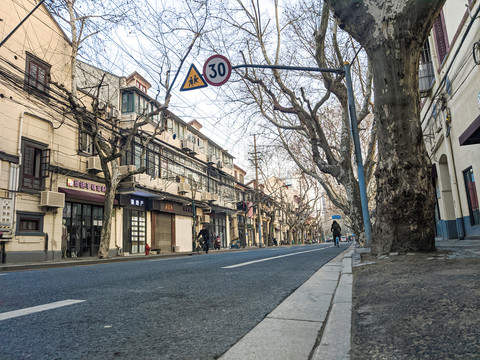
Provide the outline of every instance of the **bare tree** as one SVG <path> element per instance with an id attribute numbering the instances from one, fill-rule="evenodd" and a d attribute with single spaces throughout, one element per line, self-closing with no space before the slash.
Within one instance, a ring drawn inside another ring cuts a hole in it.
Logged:
<path id="1" fill-rule="evenodd" d="M 106 111 L 108 107 L 101 106 L 101 89 L 105 82 L 105 73 L 93 84 L 85 97 L 80 96 L 78 89 L 77 56 L 84 41 L 99 34 L 102 30 L 97 28 L 93 22 L 98 17 L 105 22 L 118 23 L 121 19 L 135 21 L 131 18 L 125 18 L 123 12 L 106 11 L 104 5 L 92 1 L 63 0 L 59 3 L 52 3 L 50 8 L 68 24 L 72 41 L 72 76 L 71 91 L 62 86 L 58 85 L 59 90 L 63 91 L 68 99 L 69 105 L 66 109 L 66 113 L 73 118 L 78 125 L 80 133 L 87 134 L 90 138 L 95 150 L 99 157 L 106 187 L 103 224 L 98 255 L 101 259 L 108 256 L 111 234 L 111 226 L 115 194 L 120 183 L 136 174 L 147 171 L 145 159 L 148 144 L 158 135 L 165 130 L 167 119 L 170 115 L 168 108 L 171 97 L 171 88 L 170 71 L 175 70 L 175 76 L 179 73 L 183 63 L 201 34 L 207 17 L 198 20 L 198 28 L 191 34 L 189 43 L 185 46 L 179 46 L 176 51 L 184 53 L 178 60 L 174 69 L 172 65 L 165 69 L 161 68 L 156 78 L 162 80 L 161 85 L 165 91 L 163 101 L 159 102 L 160 90 L 155 99 L 150 100 L 142 110 L 135 118 L 121 125 Z M 134 169 L 128 168 L 124 171 L 120 171 L 120 160 L 132 148 L 132 144 L 135 138 L 141 139 L 140 167 Z M 120 2 L 116 9 L 125 10 L 126 3 Z M 161 46 L 169 46 L 165 43 L 153 44 L 159 47 L 162 52 L 166 50 Z M 105 12 L 97 16 L 95 4 Z M 89 5 L 86 10 L 80 12 L 78 5 Z M 174 21 L 173 17 L 161 19 L 157 16 L 160 21 Z M 91 32 L 85 32 L 86 28 L 91 28 Z M 203 3 L 198 5 L 203 8 Z"/>
<path id="2" fill-rule="evenodd" d="M 376 173 L 377 186 L 376 205 L 376 221 L 372 236 L 372 252 L 379 253 L 393 251 L 414 251 L 434 249 L 434 190 L 431 183 L 431 166 L 423 140 L 420 118 L 418 70 L 420 51 L 445 0 L 434 1 L 412 0 L 378 1 L 362 1 L 324 0 L 331 6 L 341 26 L 364 47 L 370 59 L 372 66 L 375 101 L 375 115 L 378 138 L 378 161 Z"/>
<path id="3" fill-rule="evenodd" d="M 288 72 L 280 70 L 237 70 L 243 80 L 241 90 L 237 90 L 235 99 L 244 112 L 255 113 L 258 118 L 266 119 L 275 128 L 277 138 L 302 171 L 317 180 L 323 187 L 336 206 L 341 209 L 352 221 L 356 233 L 363 234 L 363 224 L 359 189 L 353 157 L 353 143 L 351 138 L 347 102 L 347 92 L 343 75 L 330 73 Z M 324 4 L 319 10 L 317 1 L 303 1 L 283 9 L 281 18 L 279 0 L 273 1 L 273 11 L 268 12 L 256 2 L 236 0 L 236 8 L 223 8 L 222 22 L 235 30 L 236 48 L 242 56 L 234 54 L 228 55 L 240 63 L 271 65 L 285 65 L 301 67 L 342 68 L 345 60 L 352 60 L 360 47 L 344 33 L 338 30 L 337 24 L 330 16 L 330 8 Z M 367 181 L 373 172 L 376 136 L 372 116 L 368 117 L 371 107 L 371 77 L 368 71 L 364 76 L 360 76 L 356 83 L 362 102 L 358 104 L 358 120 L 364 131 L 363 138 L 370 142 L 365 151 Z M 237 40 L 242 35 L 242 42 Z M 359 56 L 358 61 L 365 59 Z"/>

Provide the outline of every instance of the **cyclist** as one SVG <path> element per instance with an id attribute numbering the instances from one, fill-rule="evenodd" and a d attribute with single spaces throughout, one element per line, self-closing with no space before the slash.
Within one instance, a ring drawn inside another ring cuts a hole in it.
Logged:
<path id="1" fill-rule="evenodd" d="M 209 236 L 208 229 L 204 226 L 206 225 L 202 225 L 202 230 L 199 231 L 198 237 L 202 236 L 203 240 L 204 248 L 205 251 L 208 255 L 209 245 Z"/>
<path id="2" fill-rule="evenodd" d="M 335 246 L 339 247 L 339 240 L 341 236 L 341 228 L 339 224 L 334 220 L 331 227 L 331 231 L 333 232 L 333 235 Z"/>

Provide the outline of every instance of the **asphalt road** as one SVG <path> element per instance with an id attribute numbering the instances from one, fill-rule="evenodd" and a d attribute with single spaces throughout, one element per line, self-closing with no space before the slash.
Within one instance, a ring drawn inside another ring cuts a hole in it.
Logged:
<path id="1" fill-rule="evenodd" d="M 201 255 L 83 266 L 4 273 L 0 274 L 0 359 L 213 359 L 221 355 L 247 333 L 290 294 L 326 263 L 344 250 L 348 244 L 335 249 L 330 244 L 282 247 Z M 29 308 L 47 304 L 60 307 L 42 311 L 35 307 L 27 314 Z M 56 302 L 76 300 L 70 304 Z"/>

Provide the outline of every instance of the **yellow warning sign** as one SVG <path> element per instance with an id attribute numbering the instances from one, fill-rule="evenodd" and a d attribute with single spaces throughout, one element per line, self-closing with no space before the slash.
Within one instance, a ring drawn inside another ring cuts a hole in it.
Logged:
<path id="1" fill-rule="evenodd" d="M 200 88 L 207 87 L 208 86 L 201 75 L 196 68 L 195 65 L 192 64 L 188 72 L 188 74 L 183 84 L 180 89 L 180 91 L 186 91 Z"/>

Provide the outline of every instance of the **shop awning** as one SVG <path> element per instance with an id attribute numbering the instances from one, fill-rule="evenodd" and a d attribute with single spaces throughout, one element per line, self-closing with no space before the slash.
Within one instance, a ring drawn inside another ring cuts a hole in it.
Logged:
<path id="1" fill-rule="evenodd" d="M 480 144 L 480 114 L 460 136 L 459 139 L 460 146 L 467 145 L 476 144 Z"/>
<path id="2" fill-rule="evenodd" d="M 66 188 L 59 188 L 58 191 L 65 194 L 66 199 L 77 200 L 93 203 L 105 203 L 105 197 L 103 194 L 99 194 L 85 191 L 78 190 Z M 113 204 L 117 205 L 118 201 L 115 199 Z"/>

